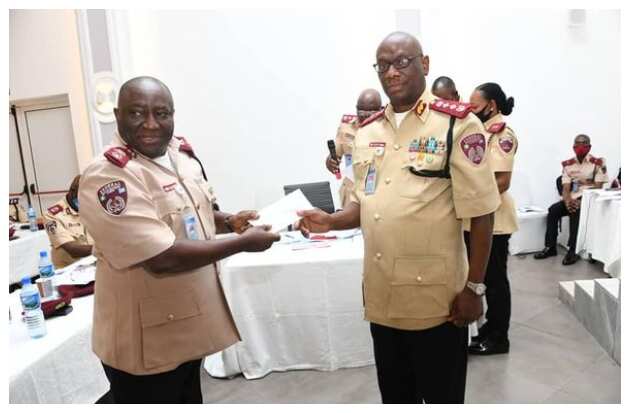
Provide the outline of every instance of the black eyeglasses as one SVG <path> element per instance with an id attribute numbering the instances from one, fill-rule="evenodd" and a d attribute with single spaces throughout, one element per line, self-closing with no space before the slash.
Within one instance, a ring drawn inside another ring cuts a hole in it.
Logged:
<path id="1" fill-rule="evenodd" d="M 405 56 L 401 56 L 396 59 L 392 62 L 382 61 L 376 62 L 378 63 L 373 64 L 374 69 L 380 74 L 387 72 L 391 65 L 398 70 L 403 69 L 409 66 L 414 59 L 423 55 L 418 53 L 418 55 L 409 57 Z"/>

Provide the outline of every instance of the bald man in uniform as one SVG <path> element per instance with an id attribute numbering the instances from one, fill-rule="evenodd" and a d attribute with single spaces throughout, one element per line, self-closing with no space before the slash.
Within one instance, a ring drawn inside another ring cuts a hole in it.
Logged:
<path id="1" fill-rule="evenodd" d="M 205 180 L 190 144 L 184 138 L 174 138 L 174 107 L 171 93 L 161 81 L 148 76 L 130 79 L 121 87 L 116 112 L 117 129 L 111 145 L 86 168 L 80 183 L 79 198 L 84 222 L 94 241 L 94 251 L 97 261 L 92 347 L 102 363 L 111 387 L 110 391 L 115 403 L 201 403 L 200 366 L 203 357 L 222 350 L 240 339 L 218 279 L 218 261 L 241 251 L 253 252 L 267 250 L 280 237 L 265 227 L 252 227 L 247 221 L 258 216 L 253 210 L 231 215 L 213 210 L 214 195 Z M 233 231 L 240 235 L 219 240 L 214 235 Z"/>
<path id="2" fill-rule="evenodd" d="M 562 265 L 574 265 L 579 259 L 576 250 L 577 235 L 579 223 L 582 193 L 584 189 L 592 189 L 601 188 L 608 180 L 607 170 L 604 158 L 595 157 L 590 154 L 591 146 L 590 137 L 584 134 L 580 134 L 575 137 L 573 148 L 576 156 L 562 162 L 562 200 L 550 206 L 548 211 L 544 250 L 534 255 L 534 259 L 543 259 L 557 255 L 558 224 L 562 217 L 568 215 L 570 221 L 568 246 L 569 250 L 563 259 Z"/>
<path id="3" fill-rule="evenodd" d="M 339 162 L 342 161 L 346 165 L 352 165 L 352 150 L 355 135 L 360 123 L 375 113 L 382 109 L 382 105 L 380 93 L 374 89 L 365 89 L 360 95 L 357 101 L 356 108 L 356 115 L 344 115 L 338 128 L 335 140 L 335 144 L 337 159 L 331 159 L 329 154 L 326 159 L 326 166 L 329 171 L 334 174 L 339 173 Z M 344 177 L 339 192 L 341 207 L 345 207 L 350 201 L 350 194 L 353 190 L 354 182 L 347 177 Z"/>
<path id="4" fill-rule="evenodd" d="M 460 101 L 460 97 L 453 79 L 447 76 L 441 76 L 436 78 L 432 86 L 432 93 L 439 98 L 446 100 Z"/>
<path id="5" fill-rule="evenodd" d="M 387 36 L 377 48 L 375 69 L 390 101 L 386 108 L 362 123 L 355 139 L 353 154 L 355 185 L 352 200 L 343 211 L 327 214 L 320 210 L 298 211 L 302 219 L 295 224 L 306 234 L 361 227 L 364 239 L 363 297 L 366 319 L 370 322 L 379 387 L 383 403 L 463 403 L 465 392 L 468 332 L 467 326 L 482 314 L 483 279 L 490 250 L 494 212 L 500 204 L 498 189 L 486 158 L 487 145 L 483 125 L 471 112 L 471 106 L 437 99 L 427 88 L 425 78 L 429 70 L 429 59 L 423 52 L 418 40 L 407 33 L 396 32 Z M 468 263 L 462 232 L 462 220 L 471 218 L 471 249 Z"/>
<path id="6" fill-rule="evenodd" d="M 77 175 L 73 180 L 66 195 L 55 204 L 49 208 L 44 216 L 46 230 L 52 247 L 51 252 L 51 258 L 53 263 L 56 268 L 62 268 L 71 264 L 81 258 L 92 254 L 93 241 L 80 219 L 78 195 L 79 185 L 81 175 Z"/>

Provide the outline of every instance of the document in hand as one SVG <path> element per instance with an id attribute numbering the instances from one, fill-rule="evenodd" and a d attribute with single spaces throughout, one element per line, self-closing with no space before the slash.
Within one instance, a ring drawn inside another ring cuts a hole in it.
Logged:
<path id="1" fill-rule="evenodd" d="M 249 221 L 253 225 L 262 225 L 267 224 L 272 226 L 272 232 L 278 232 L 285 229 L 290 225 L 296 222 L 299 218 L 297 214 L 297 210 L 305 210 L 314 208 L 299 188 L 274 203 L 258 211 L 259 219 L 254 221 Z"/>

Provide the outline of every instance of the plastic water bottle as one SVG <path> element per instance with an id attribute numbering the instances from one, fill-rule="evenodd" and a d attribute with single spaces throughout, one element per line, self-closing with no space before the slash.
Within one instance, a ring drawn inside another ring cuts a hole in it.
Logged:
<path id="1" fill-rule="evenodd" d="M 30 205 L 27 213 L 28 219 L 30 226 L 30 231 L 36 231 L 38 230 L 38 226 L 36 220 L 36 214 L 34 208 Z"/>
<path id="2" fill-rule="evenodd" d="M 24 312 L 25 320 L 29 334 L 31 338 L 39 338 L 45 336 L 47 332 L 43 313 L 41 309 L 41 300 L 39 292 L 36 286 L 32 284 L 29 276 L 24 276 L 21 281 L 22 287 L 20 293 L 20 298 Z"/>
<path id="3" fill-rule="evenodd" d="M 43 290 L 42 294 L 42 298 L 48 298 L 57 296 L 52 281 L 54 274 L 54 267 L 48 255 L 48 251 L 42 250 L 40 253 L 39 264 L 38 266 Z"/>

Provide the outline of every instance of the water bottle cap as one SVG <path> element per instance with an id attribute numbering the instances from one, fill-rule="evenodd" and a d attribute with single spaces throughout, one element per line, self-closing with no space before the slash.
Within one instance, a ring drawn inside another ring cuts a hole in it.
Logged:
<path id="1" fill-rule="evenodd" d="M 41 250 L 39 254 L 40 256 L 41 257 L 47 257 L 48 253 L 47 255 L 47 251 L 43 250 L 42 251 Z"/>
<path id="2" fill-rule="evenodd" d="M 23 276 L 21 280 L 21 284 L 22 286 L 29 285 L 31 284 L 31 280 L 30 276 L 26 275 L 27 276 Z"/>

